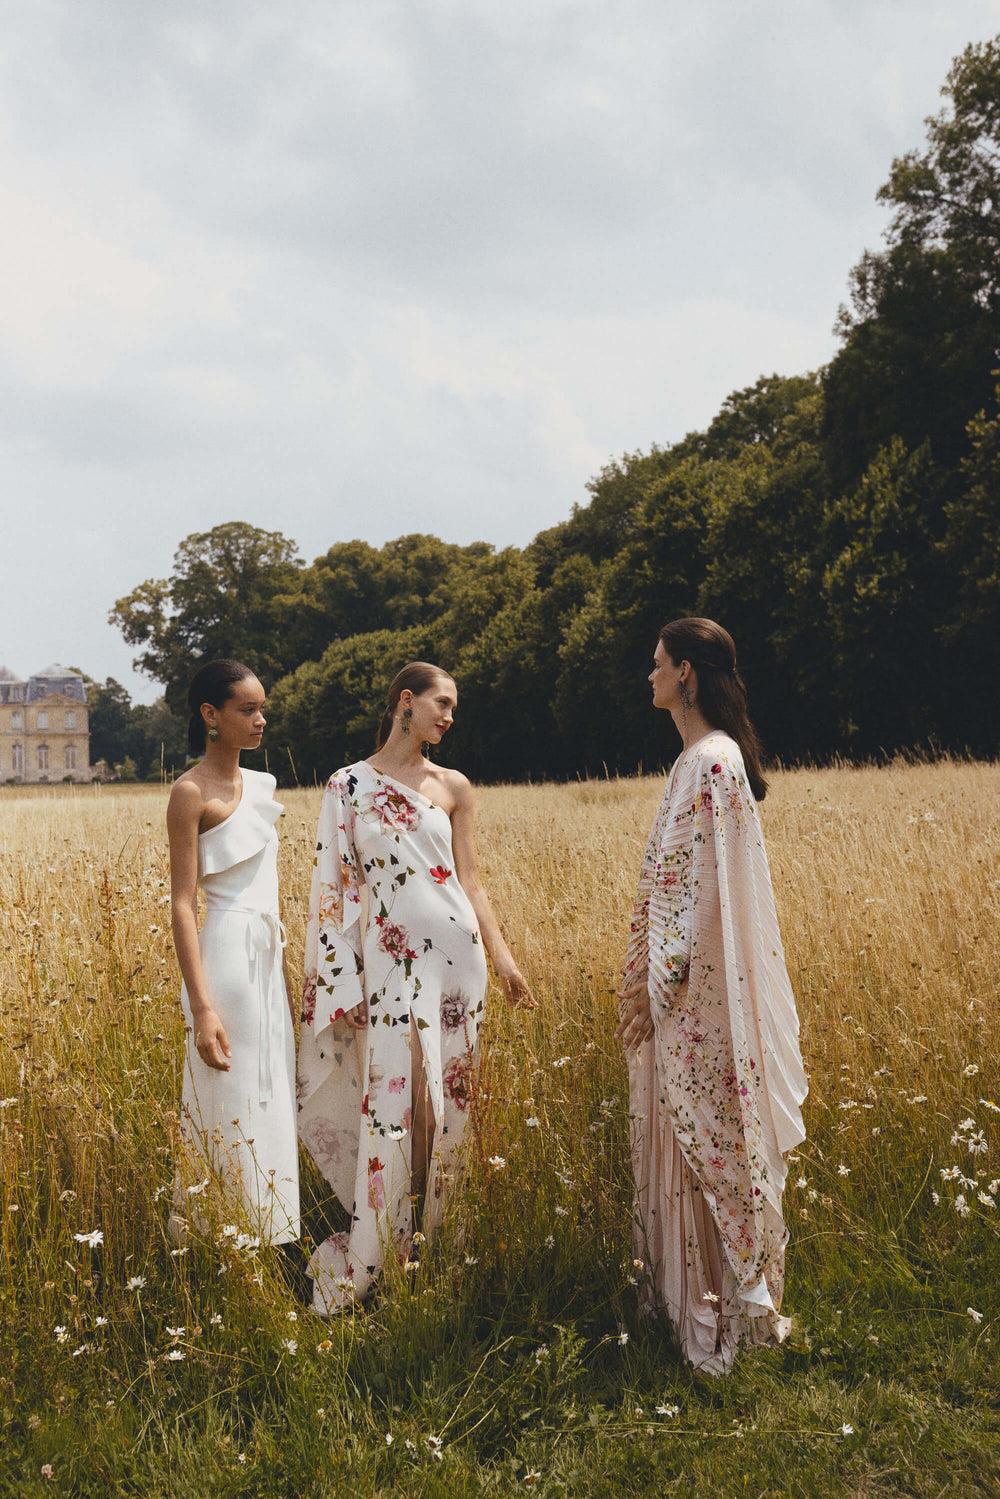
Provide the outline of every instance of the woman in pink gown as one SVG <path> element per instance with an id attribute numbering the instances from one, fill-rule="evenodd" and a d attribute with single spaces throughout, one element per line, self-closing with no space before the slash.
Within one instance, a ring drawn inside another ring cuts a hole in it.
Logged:
<path id="1" fill-rule="evenodd" d="M 617 1028 L 628 1055 L 635 1197 L 634 1244 L 644 1267 L 642 1303 L 671 1317 L 687 1360 L 700 1371 L 717 1374 L 729 1369 L 740 1344 L 779 1343 L 789 1324 L 780 1314 L 787 1234 L 782 1211 L 786 1153 L 804 1139 L 801 1106 L 808 1091 L 798 1043 L 798 1019 L 783 954 L 757 806 L 766 792 L 757 737 L 749 720 L 732 638 L 712 620 L 682 619 L 662 629 L 650 678 L 654 706 L 670 712 L 683 740 L 648 840 L 636 898 Z"/>

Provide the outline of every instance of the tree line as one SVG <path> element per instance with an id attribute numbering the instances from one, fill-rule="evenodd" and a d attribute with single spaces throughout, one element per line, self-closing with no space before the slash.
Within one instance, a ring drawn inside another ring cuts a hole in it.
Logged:
<path id="1" fill-rule="evenodd" d="M 358 540 L 339 542 L 308 566 L 283 535 L 234 522 L 185 539 L 168 580 L 148 580 L 116 604 L 110 618 L 140 651 L 136 664 L 164 685 L 166 706 L 181 719 L 187 683 L 200 660 L 233 654 L 253 667 L 270 693 L 269 764 L 283 780 L 310 781 L 370 751 L 387 684 L 399 666 L 414 658 L 435 660 L 455 675 L 460 695 L 456 731 L 441 750 L 479 780 L 561 777 L 658 765 L 673 751 L 644 684 L 659 626 L 668 618 L 697 613 L 719 619 L 735 636 L 755 718 L 771 755 L 787 759 L 870 756 L 920 744 L 994 755 L 1000 729 L 995 683 L 1000 662 L 1000 424 L 997 380 L 1000 357 L 1000 37 L 967 48 L 948 73 L 943 110 L 929 121 L 926 145 L 896 160 L 878 197 L 893 211 L 882 251 L 865 253 L 849 278 L 849 300 L 837 316 L 840 350 L 824 370 L 800 376 L 769 375 L 730 396 L 706 431 L 612 461 L 588 484 L 589 500 L 523 548 L 455 545 L 427 535 L 404 536 L 378 549 Z"/>

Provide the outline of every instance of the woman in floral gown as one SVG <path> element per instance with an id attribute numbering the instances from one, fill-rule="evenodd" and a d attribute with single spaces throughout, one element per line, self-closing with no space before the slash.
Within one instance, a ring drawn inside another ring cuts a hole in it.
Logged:
<path id="1" fill-rule="evenodd" d="M 409 1258 L 416 1211 L 425 1234 L 438 1222 L 468 1115 L 474 1052 L 486 994 L 486 949 L 511 1005 L 535 1004 L 510 954 L 475 870 L 472 787 L 464 776 L 425 759 L 423 745 L 439 743 L 451 725 L 458 694 L 451 678 L 437 667 L 419 662 L 405 667 L 392 682 L 374 756 L 337 771 L 326 786 L 319 821 L 306 943 L 303 1015 L 299 1060 L 299 1135 L 351 1218 L 349 1231 L 329 1237 L 313 1254 L 314 1307 L 324 1314 L 370 1292 L 386 1252 Z"/>
<path id="2" fill-rule="evenodd" d="M 627 1046 L 635 1197 L 634 1243 L 646 1270 L 642 1296 L 646 1309 L 669 1314 L 688 1360 L 702 1372 L 721 1373 L 730 1367 L 740 1344 L 778 1343 L 788 1331 L 780 1312 L 787 1233 L 782 1212 L 786 1153 L 804 1139 L 801 1108 L 807 1089 L 798 1043 L 798 1019 L 784 960 L 757 806 L 767 790 L 730 635 L 709 619 L 682 619 L 662 629 L 650 678 L 654 706 L 671 712 L 683 741 L 650 835 L 639 880 L 625 970 L 618 1034 Z"/>

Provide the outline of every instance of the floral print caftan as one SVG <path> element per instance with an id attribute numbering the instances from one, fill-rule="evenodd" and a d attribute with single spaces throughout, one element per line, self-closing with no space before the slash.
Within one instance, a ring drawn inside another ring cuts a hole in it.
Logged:
<path id="1" fill-rule="evenodd" d="M 438 804 L 362 761 L 334 773 L 325 789 L 319 820 L 306 941 L 304 996 L 299 1061 L 299 1127 L 301 1139 L 352 1219 L 349 1231 L 329 1238 L 313 1253 L 314 1309 L 325 1314 L 369 1293 L 387 1253 L 407 1260 L 412 1242 L 411 1167 L 411 1028 L 418 1036 L 435 1125 L 422 1226 L 426 1234 L 441 1220 L 444 1183 L 452 1174 L 469 1110 L 473 1057 L 486 991 L 486 962 L 475 913 L 455 874 L 450 817 Z M 342 1017 L 366 996 L 370 1010 L 367 1032 L 357 1033 Z"/>
<path id="2" fill-rule="evenodd" d="M 634 1252 L 644 1262 L 643 1304 L 670 1316 L 689 1362 L 704 1372 L 721 1373 L 730 1367 L 740 1343 L 777 1343 L 787 1334 L 788 1320 L 779 1316 L 787 1235 L 782 1210 L 786 1152 L 804 1140 L 801 1105 L 808 1090 L 798 1043 L 798 1019 L 784 959 L 758 814 L 737 743 L 715 731 L 692 746 L 676 762 L 654 823 L 641 869 L 626 963 L 626 978 L 647 975 L 654 1040 L 628 1053 L 635 1201 Z"/>

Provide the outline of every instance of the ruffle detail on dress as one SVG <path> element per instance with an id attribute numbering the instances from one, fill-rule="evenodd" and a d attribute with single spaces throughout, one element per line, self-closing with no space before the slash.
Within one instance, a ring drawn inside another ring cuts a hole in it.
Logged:
<path id="1" fill-rule="evenodd" d="M 273 800 L 273 792 L 276 786 L 276 779 L 268 773 L 243 770 L 244 789 L 240 803 L 229 817 L 199 836 L 199 877 L 220 873 L 258 854 L 270 840 L 275 826 L 284 809 L 283 805 Z"/>

